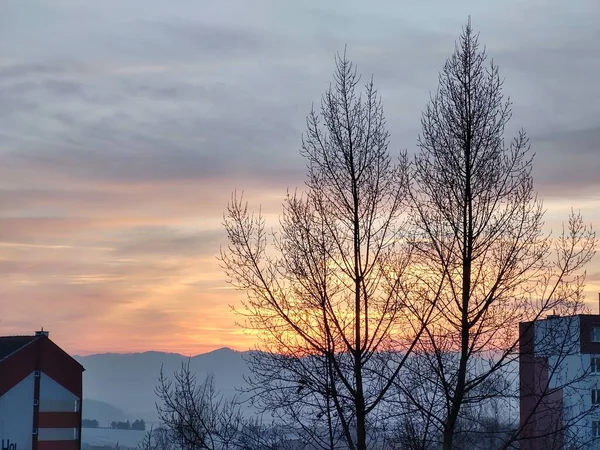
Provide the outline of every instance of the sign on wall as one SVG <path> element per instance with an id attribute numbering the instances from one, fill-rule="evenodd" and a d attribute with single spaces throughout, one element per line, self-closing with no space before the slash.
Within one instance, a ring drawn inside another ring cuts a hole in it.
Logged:
<path id="1" fill-rule="evenodd" d="M 1 450 L 17 450 L 17 444 L 15 443 L 11 443 L 10 439 L 2 439 L 2 443 Z"/>

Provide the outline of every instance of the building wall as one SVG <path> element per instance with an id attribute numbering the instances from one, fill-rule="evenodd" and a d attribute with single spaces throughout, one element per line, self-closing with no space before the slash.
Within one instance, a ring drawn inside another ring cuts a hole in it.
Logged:
<path id="1" fill-rule="evenodd" d="M 42 351 L 40 361 L 40 366 L 43 376 L 40 380 L 40 403 L 37 444 L 36 450 L 79 450 L 81 443 L 81 410 L 82 388 L 82 367 L 65 352 L 48 339 L 43 339 L 41 343 Z"/>
<path id="2" fill-rule="evenodd" d="M 0 439 L 4 441 L 2 447 L 7 448 L 10 440 L 10 445 L 17 444 L 15 450 L 32 450 L 33 414 L 34 408 L 33 404 L 34 394 L 34 374 L 32 373 L 24 379 L 6 393 L 0 397 Z"/>
<path id="3" fill-rule="evenodd" d="M 80 398 L 58 383 L 45 373 L 42 370 L 40 381 L 40 403 L 39 408 L 40 412 L 77 412 L 79 409 Z"/>
<path id="4" fill-rule="evenodd" d="M 531 439 L 521 442 L 521 449 L 534 450 L 560 448 L 572 440 L 571 432 L 577 436 L 588 431 L 582 421 L 573 419 L 580 416 L 583 409 L 582 398 L 589 393 L 585 385 L 585 364 L 580 353 L 580 320 L 578 316 L 551 318 L 521 325 L 520 383 L 521 387 L 521 424 L 528 420 L 524 428 L 524 436 Z M 569 430 L 563 430 L 566 424 L 575 425 Z"/>
<path id="5" fill-rule="evenodd" d="M 41 351 L 40 366 L 41 370 L 51 378 L 74 394 L 81 398 L 82 394 L 82 367 L 73 359 L 69 355 L 48 339 L 41 340 Z"/>
<path id="6" fill-rule="evenodd" d="M 55 381 L 42 371 L 40 381 L 39 410 L 38 439 L 38 450 L 41 444 L 43 447 L 49 445 L 41 443 L 45 441 L 77 441 L 79 438 L 80 427 L 79 412 L 81 403 L 81 399 L 76 395 Z"/>
<path id="7" fill-rule="evenodd" d="M 535 357 L 541 357 L 562 356 L 580 354 L 580 321 L 579 316 L 572 316 L 570 317 L 560 317 L 549 319 L 539 321 L 535 323 Z"/>
<path id="8" fill-rule="evenodd" d="M 0 362 L 0 401 L 3 406 L 0 410 L 0 437 L 5 439 L 4 445 L 16 443 L 17 447 L 10 450 L 79 450 L 81 445 L 80 431 L 81 427 L 82 367 L 66 353 L 46 337 L 41 336 Z M 13 437 L 15 430 L 19 430 L 18 443 Z M 39 405 L 34 409 L 34 399 L 38 400 Z M 34 371 L 39 371 L 39 377 L 34 377 Z M 38 433 L 33 435 L 34 427 Z"/>
<path id="9" fill-rule="evenodd" d="M 596 406 L 592 405 L 592 400 L 591 393 L 592 389 L 600 389 L 600 376 L 589 373 L 590 369 L 591 354 L 572 355 L 564 364 L 567 376 L 578 381 L 565 389 L 565 414 L 567 422 L 570 426 L 569 433 L 573 436 L 577 436 L 587 449 L 596 449 L 600 448 L 600 443 L 596 441 L 592 444 L 592 421 L 600 421 L 600 411 Z"/>
<path id="10" fill-rule="evenodd" d="M 552 422 L 560 423 L 563 429 L 565 449 L 570 449 L 572 444 L 578 444 L 575 448 L 600 449 L 600 441 L 592 439 L 592 421 L 600 421 L 600 409 L 592 412 L 591 389 L 600 389 L 600 376 L 590 374 L 590 362 L 592 350 L 597 349 L 600 355 L 600 345 L 589 343 L 590 327 L 600 322 L 599 316 L 573 316 L 547 319 L 536 322 L 533 330 L 523 334 L 525 324 L 521 324 L 522 346 L 520 369 L 521 393 L 521 417 L 534 406 L 536 396 L 541 396 L 547 384 L 552 392 L 542 403 L 541 409 L 547 412 L 536 413 L 535 422 L 526 430 L 532 435 L 550 427 Z M 534 450 L 552 448 L 549 444 L 537 440 L 521 444 L 521 448 Z M 533 339 L 533 344 L 526 341 Z"/>

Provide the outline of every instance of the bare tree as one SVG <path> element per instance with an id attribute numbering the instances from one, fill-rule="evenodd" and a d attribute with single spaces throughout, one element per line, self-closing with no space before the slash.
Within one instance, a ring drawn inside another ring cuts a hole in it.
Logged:
<path id="1" fill-rule="evenodd" d="M 215 390 L 212 375 L 198 383 L 195 375 L 190 369 L 188 360 L 175 375 L 173 379 L 166 378 L 161 368 L 158 387 L 155 392 L 159 400 L 157 407 L 159 417 L 167 434 L 167 441 L 176 447 L 188 450 L 216 450 L 233 448 L 239 432 L 243 425 L 243 419 L 239 405 L 234 399 L 225 399 Z M 153 441 L 149 438 L 147 445 Z"/>
<path id="2" fill-rule="evenodd" d="M 190 369 L 189 362 L 182 365 L 180 370 L 174 374 L 173 379 L 168 379 L 161 370 L 158 386 L 156 392 L 159 398 L 157 409 L 161 423 L 160 427 L 149 431 L 138 446 L 138 450 L 191 450 L 195 449 L 214 450 L 284 450 L 299 449 L 292 438 L 278 422 L 266 423 L 262 417 L 245 417 L 242 410 L 243 403 L 236 398 L 226 399 L 214 388 L 213 378 L 211 374 L 198 383 L 195 375 Z"/>
<path id="3" fill-rule="evenodd" d="M 139 442 L 136 448 L 136 450 L 160 450 L 154 438 L 153 430 L 152 426 L 149 431 L 145 434 L 141 442 Z"/>
<path id="4" fill-rule="evenodd" d="M 171 443 L 166 429 L 161 427 L 155 429 L 152 425 L 149 430 L 145 434 L 141 442 L 138 443 L 136 450 L 175 450 Z"/>
<path id="5" fill-rule="evenodd" d="M 405 398 L 414 410 L 421 414 L 421 423 L 429 423 L 439 432 L 443 449 L 466 448 L 457 443 L 462 431 L 472 432 L 473 417 L 492 400 L 518 396 L 517 382 L 499 383 L 502 377 L 516 377 L 520 322 L 530 323 L 551 313 L 571 315 L 585 311 L 582 293 L 584 278 L 581 270 L 594 254 L 595 235 L 578 214 L 572 214 L 561 236 L 554 239 L 543 232 L 543 207 L 534 190 L 531 172 L 533 159 L 525 132 L 521 130 L 509 143 L 504 140 L 505 127 L 511 116 L 511 101 L 504 98 L 498 68 L 493 62 L 486 64 L 486 51 L 481 49 L 469 22 L 465 27 L 453 54 L 446 62 L 439 78 L 439 87 L 422 116 L 422 133 L 418 139 L 419 152 L 414 161 L 410 193 L 413 225 L 417 231 L 414 243 L 414 256 L 421 269 L 419 280 L 435 309 L 419 342 L 416 359 L 410 371 L 416 381 L 399 380 Z M 427 389 L 424 401 L 413 388 L 415 383 Z M 507 448 L 521 433 L 516 432 L 502 444 Z"/>
<path id="6" fill-rule="evenodd" d="M 171 441 L 171 437 L 169 435 L 169 431 L 164 426 L 162 427 L 154 428 L 154 426 L 151 426 L 144 436 L 141 442 L 137 445 L 136 450 L 176 450 L 176 449 Z"/>
<path id="7" fill-rule="evenodd" d="M 286 428 L 281 426 L 281 424 L 274 421 L 270 423 L 266 423 L 262 417 L 255 417 L 244 420 L 235 444 L 236 450 L 299 450 L 302 446 L 295 436 L 290 434 Z"/>
<path id="8" fill-rule="evenodd" d="M 269 232 L 263 215 L 250 213 L 242 198 L 234 195 L 223 220 L 230 241 L 227 250 L 222 251 L 221 259 L 228 278 L 235 287 L 247 293 L 247 298 L 238 312 L 246 318 L 245 326 L 259 334 L 261 351 L 253 353 L 249 361 L 253 375 L 249 381 L 258 403 L 285 422 L 295 425 L 310 444 L 322 448 L 335 448 L 342 439 L 350 449 L 365 450 L 369 439 L 368 428 L 377 429 L 378 412 L 393 382 L 421 332 L 423 324 L 414 320 L 416 308 L 426 323 L 427 312 L 419 306 L 417 297 L 409 297 L 405 274 L 409 267 L 411 254 L 404 233 L 403 204 L 407 187 L 407 157 L 402 153 L 396 165 L 388 153 L 388 138 L 382 105 L 372 80 L 366 86 L 364 97 L 356 92 L 360 77 L 345 55 L 337 58 L 333 84 L 323 97 L 319 114 L 314 110 L 309 114 L 301 154 L 307 159 L 308 177 L 304 192 L 288 194 L 284 202 L 279 232 Z"/>

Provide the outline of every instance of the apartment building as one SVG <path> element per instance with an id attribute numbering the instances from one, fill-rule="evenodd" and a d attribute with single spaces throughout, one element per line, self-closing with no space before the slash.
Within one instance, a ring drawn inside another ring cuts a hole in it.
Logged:
<path id="1" fill-rule="evenodd" d="M 544 319 L 520 324 L 520 349 L 519 368 L 520 390 L 520 423 L 523 431 L 520 446 L 521 450 L 552 450 L 577 448 L 600 449 L 600 315 L 587 315 L 565 316 L 551 315 Z"/>

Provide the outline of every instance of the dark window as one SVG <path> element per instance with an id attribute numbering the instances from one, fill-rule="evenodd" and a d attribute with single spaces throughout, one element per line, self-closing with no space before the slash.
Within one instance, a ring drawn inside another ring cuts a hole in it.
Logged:
<path id="1" fill-rule="evenodd" d="M 600 437 L 600 421 L 593 421 L 592 424 L 592 435 L 595 439 L 596 438 Z"/>
<path id="2" fill-rule="evenodd" d="M 590 373 L 593 374 L 600 374 L 600 357 L 598 356 L 592 356 L 590 362 Z"/>

